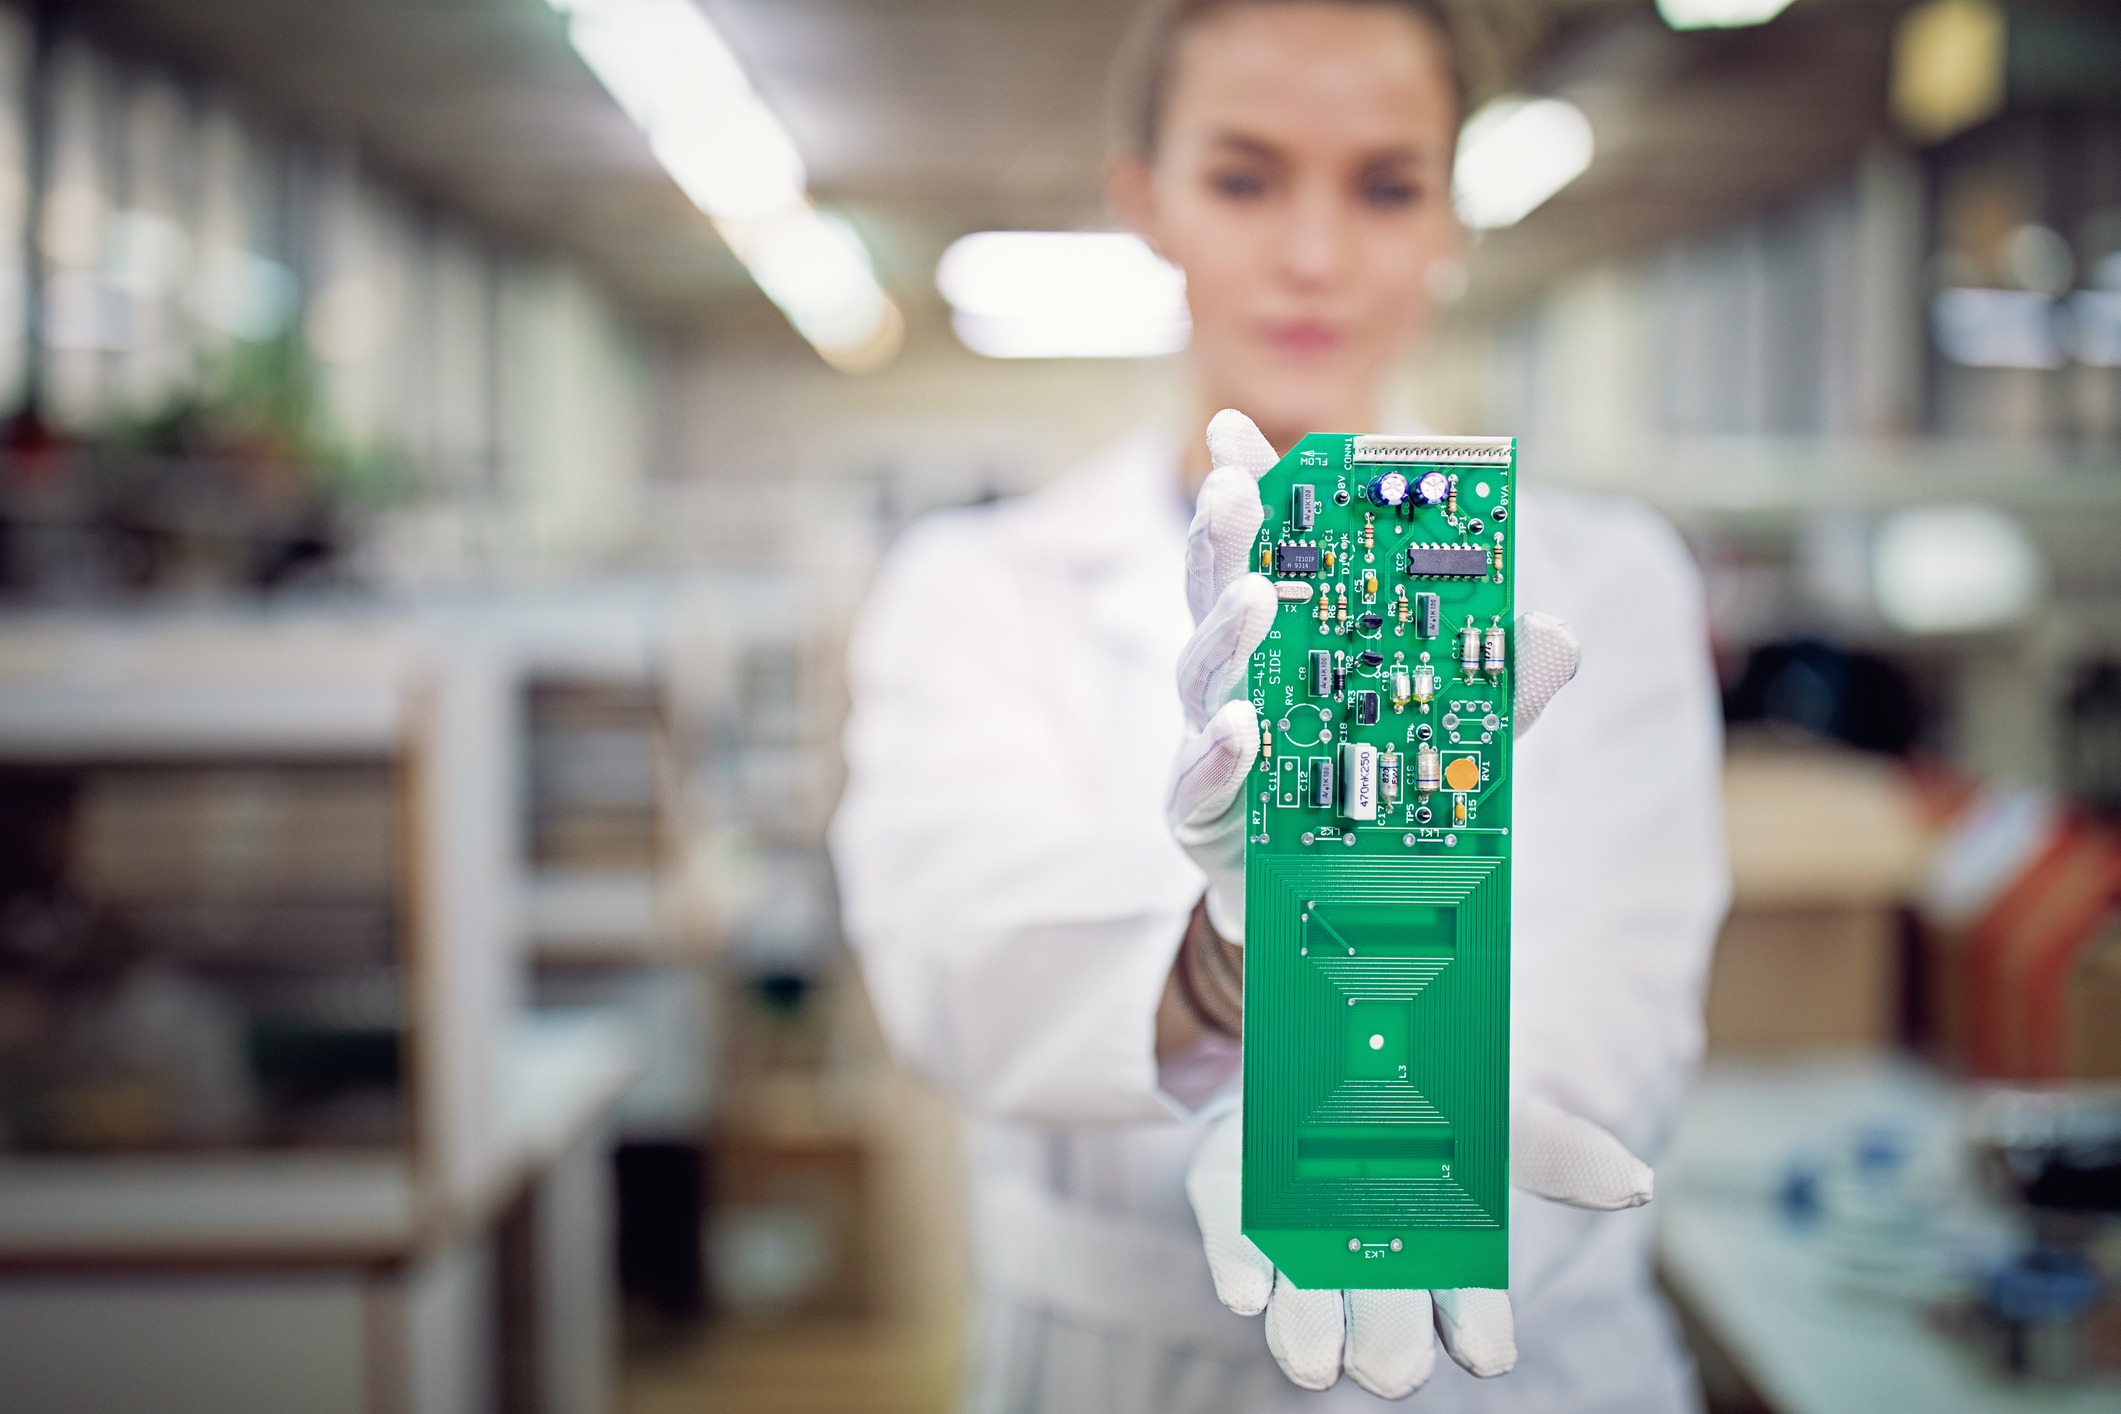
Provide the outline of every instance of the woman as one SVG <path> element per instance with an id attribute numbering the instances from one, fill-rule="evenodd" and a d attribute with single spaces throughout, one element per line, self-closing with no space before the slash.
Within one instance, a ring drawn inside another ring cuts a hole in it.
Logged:
<path id="1" fill-rule="evenodd" d="M 1244 511 L 1230 488 L 1307 432 L 1374 429 L 1381 379 L 1430 316 L 1429 270 L 1460 248 L 1447 193 L 1461 101 L 1447 28 L 1424 0 L 1178 0 L 1151 13 L 1133 54 L 1132 117 L 1109 180 L 1113 210 L 1185 271 L 1195 327 L 1189 360 L 1199 427 L 1220 407 L 1248 411 L 1217 420 L 1214 463 L 1246 469 L 1206 481 L 1189 558 L 1187 508 L 1211 469 L 1205 449 L 1144 432 L 1030 498 L 917 525 L 892 553 L 855 637 L 848 791 L 833 829 L 849 927 L 882 1020 L 902 1056 L 973 1110 L 971 1207 L 978 1297 L 968 1404 L 976 1410 L 1249 1410 L 1306 1404 L 1348 1368 L 1327 1403 L 1423 1391 L 1433 1408 L 1661 1410 L 1692 1403 L 1680 1354 L 1649 1286 L 1645 1215 L 1585 1213 L 1511 1195 L 1512 1287 L 1498 1314 L 1441 1293 L 1433 1309 L 1456 1365 L 1431 1359 L 1426 1293 L 1393 1293 L 1384 1305 L 1315 1292 L 1288 1299 L 1217 1231 L 1216 1201 L 1235 1087 L 1234 931 L 1243 914 L 1210 838 L 1220 806 L 1199 788 L 1202 764 L 1238 738 L 1194 674 L 1184 708 L 1172 695 L 1173 664 L 1196 661 L 1250 582 L 1216 555 L 1217 519 Z M 1672 534 L 1639 509 L 1536 492 L 1520 501 L 1518 556 L 1522 601 L 1560 612 L 1581 635 L 1584 670 L 1517 754 L 1512 1088 L 1517 1103 L 1638 1154 L 1655 1153 L 1673 1120 L 1699 1049 L 1698 994 L 1724 890 L 1715 790 L 1718 730 L 1694 576 Z M 1239 1310 L 1270 1306 L 1266 1330 L 1216 1303 L 1216 1284 Z"/>

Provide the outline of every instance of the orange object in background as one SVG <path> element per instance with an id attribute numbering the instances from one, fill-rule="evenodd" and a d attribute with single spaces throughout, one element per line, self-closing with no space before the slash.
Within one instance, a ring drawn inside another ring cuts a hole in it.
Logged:
<path id="1" fill-rule="evenodd" d="M 2062 808 L 2013 809 L 1990 798 L 1974 802 L 1953 827 L 1954 840 L 1944 853 L 1991 872 L 1987 887 L 1946 905 L 1930 940 L 1934 974 L 1932 1015 L 1943 1058 L 1975 1078 L 2041 1080 L 2121 1077 L 2121 1045 L 2109 1037 L 2121 988 L 2121 831 Z"/>

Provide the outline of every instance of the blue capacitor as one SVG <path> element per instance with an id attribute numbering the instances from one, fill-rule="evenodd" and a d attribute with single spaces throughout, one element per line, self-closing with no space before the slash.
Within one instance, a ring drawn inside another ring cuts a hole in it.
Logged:
<path id="1" fill-rule="evenodd" d="M 1431 471 L 1422 475 L 1412 489 L 1417 504 L 1430 507 L 1443 505 L 1449 496 L 1450 488 L 1450 477 L 1439 471 Z"/>
<path id="2" fill-rule="evenodd" d="M 1373 479 L 1368 488 L 1368 496 L 1371 501 L 1381 506 L 1395 508 L 1403 504 L 1407 498 L 1410 487 L 1405 475 L 1396 471 L 1385 473 Z"/>

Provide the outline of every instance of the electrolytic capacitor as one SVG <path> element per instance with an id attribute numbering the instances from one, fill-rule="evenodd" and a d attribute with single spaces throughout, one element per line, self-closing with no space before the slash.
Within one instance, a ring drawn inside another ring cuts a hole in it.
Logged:
<path id="1" fill-rule="evenodd" d="M 1412 675 L 1408 667 L 1402 663 L 1393 666 L 1390 670 L 1389 677 L 1390 697 L 1395 709 L 1403 709 L 1413 698 Z"/>
<path id="2" fill-rule="evenodd" d="M 1450 477 L 1439 471 L 1428 471 L 1421 476 L 1414 487 L 1414 498 L 1420 505 L 1433 507 L 1442 505 L 1450 494 Z"/>
<path id="3" fill-rule="evenodd" d="M 1402 473 L 1394 471 L 1385 473 L 1373 479 L 1368 488 L 1368 497 L 1374 503 L 1384 507 L 1396 508 L 1406 500 L 1410 489 L 1407 477 Z"/>
<path id="4" fill-rule="evenodd" d="M 1412 699 L 1424 707 L 1436 697 L 1437 681 L 1436 669 L 1430 665 L 1424 664 L 1415 667 L 1412 671 Z"/>
<path id="5" fill-rule="evenodd" d="M 1478 672 L 1481 666 L 1482 636 L 1469 616 L 1459 635 L 1458 661 L 1463 674 L 1470 678 Z"/>
<path id="6" fill-rule="evenodd" d="M 1499 615 L 1484 633 L 1481 664 L 1482 670 L 1498 679 L 1506 667 L 1507 650 L 1506 630 L 1499 624 Z"/>
<path id="7" fill-rule="evenodd" d="M 1441 764 L 1440 753 L 1433 747 L 1424 745 L 1418 747 L 1415 753 L 1415 777 L 1414 788 L 1417 794 L 1425 796 L 1437 792 L 1441 787 Z"/>

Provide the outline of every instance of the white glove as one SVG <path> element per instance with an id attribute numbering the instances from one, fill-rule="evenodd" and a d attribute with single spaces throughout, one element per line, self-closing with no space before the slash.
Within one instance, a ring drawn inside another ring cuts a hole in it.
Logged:
<path id="1" fill-rule="evenodd" d="M 1241 1230 L 1242 1112 L 1226 1117 L 1208 1134 L 1189 1171 L 1186 1188 L 1202 1233 L 1218 1297 L 1238 1315 L 1264 1314 L 1268 1348 L 1292 1382 L 1311 1391 L 1332 1387 L 1344 1370 L 1363 1388 L 1385 1399 L 1403 1399 L 1427 1381 L 1435 1366 L 1435 1334 L 1455 1361 L 1477 1377 L 1505 1374 L 1516 1364 L 1513 1313 L 1505 1290 L 1307 1290 L 1293 1287 Z M 1543 1198 L 1586 1209 L 1615 1210 L 1647 1204 L 1653 1188 L 1652 1170 L 1604 1130 L 1536 1098 L 1513 1099 L 1511 1114 L 1511 1182 Z"/>
<path id="2" fill-rule="evenodd" d="M 1213 468 L 1200 491 L 1186 549 L 1188 599 L 1197 627 L 1180 654 L 1177 682 L 1189 732 L 1178 753 L 1166 814 L 1174 837 L 1206 875 L 1208 919 L 1222 937 L 1240 946 L 1244 940 L 1244 852 L 1247 813 L 1240 796 L 1260 749 L 1260 727 L 1247 693 L 1249 659 L 1271 629 L 1278 604 L 1271 581 L 1248 571 L 1264 513 L 1256 483 L 1280 458 L 1248 417 L 1227 408 L 1212 419 L 1206 435 Z M 1512 732 L 1523 733 L 1576 670 L 1580 649 L 1565 623 L 1549 615 L 1532 611 L 1516 619 L 1516 674 Z"/>

